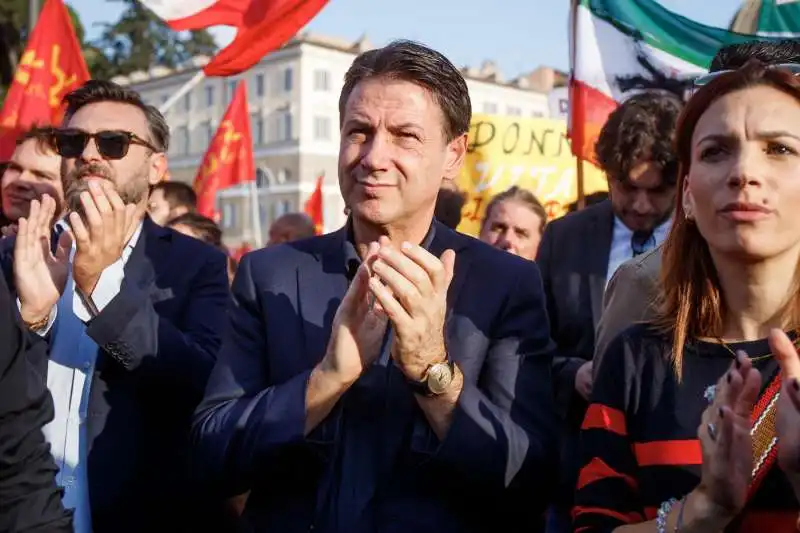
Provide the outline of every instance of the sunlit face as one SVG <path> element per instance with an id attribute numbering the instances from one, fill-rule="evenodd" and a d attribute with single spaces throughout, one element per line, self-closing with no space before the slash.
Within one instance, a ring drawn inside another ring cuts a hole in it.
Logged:
<path id="1" fill-rule="evenodd" d="M 351 93 L 344 110 L 338 168 L 340 187 L 345 203 L 351 209 L 353 216 L 379 226 L 401 224 L 423 218 L 429 221 L 432 217 L 439 189 L 443 181 L 455 178 L 461 166 L 466 149 L 466 133 L 447 143 L 444 133 L 444 116 L 429 91 L 411 82 L 379 78 L 372 78 L 359 83 Z"/>
<path id="2" fill-rule="evenodd" d="M 798 253 L 800 249 L 800 128 L 800 101 L 781 91 L 762 85 L 727 94 L 712 104 L 700 118 L 692 136 L 691 166 L 684 184 L 683 206 L 689 218 L 694 220 L 713 253 L 734 254 L 750 260 L 761 260 L 788 252 Z"/>
<path id="3" fill-rule="evenodd" d="M 146 147 L 139 144 L 131 144 L 127 154 L 121 159 L 106 159 L 99 153 L 94 138 L 86 146 L 81 157 L 70 159 L 62 158 L 62 178 L 67 206 L 72 211 L 80 211 L 80 194 L 88 189 L 88 182 L 93 179 L 108 180 L 113 184 L 125 203 L 142 203 L 146 201 L 150 186 L 160 181 L 166 171 L 166 159 L 164 154 L 154 154 Z M 78 129 L 91 133 L 106 130 L 119 130 L 131 132 L 151 142 L 146 116 L 140 109 L 133 105 L 115 102 L 100 102 L 83 106 L 65 123 L 65 127 Z"/>
<path id="4" fill-rule="evenodd" d="M 530 260 L 535 259 L 541 238 L 541 231 L 543 220 L 533 210 L 523 203 L 509 199 L 493 206 L 487 218 L 482 225 L 480 235 L 481 240 L 495 247 Z"/>
<path id="5" fill-rule="evenodd" d="M 60 170 L 61 158 L 53 151 L 40 145 L 39 141 L 35 139 L 30 139 L 17 146 L 0 179 L 0 196 L 2 200 L 2 212 L 10 220 L 16 222 L 19 218 L 28 216 L 31 200 L 36 199 L 41 199 L 42 195 L 49 194 L 56 202 L 56 216 L 60 211 L 63 205 L 64 196 L 60 176 Z"/>
<path id="6" fill-rule="evenodd" d="M 148 201 L 148 213 L 153 221 L 160 225 L 165 225 L 171 218 L 171 206 L 165 197 L 162 189 L 155 189 L 150 193 Z"/>
<path id="7" fill-rule="evenodd" d="M 661 166 L 651 161 L 644 161 L 633 166 L 626 180 L 609 179 L 610 198 L 616 215 L 628 228 L 634 231 L 651 231 L 670 217 L 674 208 L 675 194 L 675 186 L 664 184 Z"/>

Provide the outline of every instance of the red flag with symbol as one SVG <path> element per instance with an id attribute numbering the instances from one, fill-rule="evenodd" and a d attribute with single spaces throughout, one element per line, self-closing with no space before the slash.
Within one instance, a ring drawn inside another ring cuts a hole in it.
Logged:
<path id="1" fill-rule="evenodd" d="M 200 214 L 218 220 L 215 207 L 217 191 L 255 179 L 254 161 L 245 82 L 239 81 L 234 96 L 207 150 L 194 182 L 194 188 L 198 197 L 197 209 Z"/>
<path id="2" fill-rule="evenodd" d="M 322 234 L 324 230 L 323 203 L 323 198 L 322 187 L 324 179 L 324 174 L 321 174 L 317 179 L 316 185 L 314 190 L 305 203 L 304 207 L 304 211 L 312 220 L 314 224 L 316 233 L 318 235 Z"/>
<path id="3" fill-rule="evenodd" d="M 90 79 L 68 11 L 62 0 L 46 0 L 20 61 L 0 112 L 0 159 L 8 159 L 13 151 L 19 134 L 35 125 L 59 124 L 63 118 L 64 106 L 62 102 L 64 96 Z"/>
<path id="4" fill-rule="evenodd" d="M 328 0 L 174 0 L 167 2 L 163 0 L 140 0 L 175 31 L 202 29 L 218 25 L 234 26 L 237 30 L 234 41 L 217 54 L 203 69 L 207 76 L 231 76 L 245 71 L 260 61 L 265 55 L 286 43 L 324 7 Z"/>

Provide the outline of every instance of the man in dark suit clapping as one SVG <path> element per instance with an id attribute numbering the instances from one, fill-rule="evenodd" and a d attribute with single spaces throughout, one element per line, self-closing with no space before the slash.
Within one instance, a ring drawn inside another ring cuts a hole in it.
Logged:
<path id="1" fill-rule="evenodd" d="M 50 240 L 56 203 L 48 196 L 32 201 L 28 218 L 21 218 L 13 250 L 13 277 L 22 322 L 48 344 L 47 383 L 54 400 L 55 418 L 44 430 L 59 469 L 58 481 L 64 488 L 65 505 L 74 511 L 75 533 L 133 532 L 216 531 L 207 513 L 211 508 L 189 481 L 185 457 L 192 413 L 200 399 L 219 348 L 229 295 L 225 254 L 201 242 L 156 225 L 146 214 L 149 187 L 163 178 L 170 131 L 158 110 L 144 103 L 137 93 L 109 82 L 91 81 L 66 97 L 65 124 L 54 132 L 54 145 L 62 160 L 62 179 L 68 215 L 55 225 L 61 236 L 53 254 L 41 243 Z"/>
<path id="2" fill-rule="evenodd" d="M 505 531 L 531 531 L 541 518 L 556 461 L 556 422 L 550 378 L 552 350 L 540 276 L 536 265 L 457 233 L 432 219 L 441 182 L 457 177 L 464 159 L 471 113 L 466 83 L 457 69 L 442 55 L 419 44 L 400 41 L 358 56 L 348 72 L 340 98 L 341 142 L 339 160 L 339 184 L 351 214 L 345 227 L 334 233 L 264 249 L 244 256 L 234 284 L 230 328 L 193 427 L 199 469 L 206 469 L 209 480 L 233 493 L 253 489 L 243 516 L 256 531 L 369 533 L 374 532 L 495 532 L 501 523 Z"/>

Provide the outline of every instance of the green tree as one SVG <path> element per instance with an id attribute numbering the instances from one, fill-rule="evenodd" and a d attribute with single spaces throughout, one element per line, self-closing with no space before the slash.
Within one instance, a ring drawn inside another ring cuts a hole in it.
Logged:
<path id="1" fill-rule="evenodd" d="M 187 64 L 192 57 L 198 55 L 212 55 L 218 50 L 213 38 L 206 30 L 186 32 L 175 32 L 153 13 L 136 0 L 107 0 L 111 2 L 123 3 L 126 7 L 117 22 L 105 25 L 102 35 L 92 44 L 107 61 L 98 61 L 93 72 L 94 77 L 108 78 L 117 75 L 126 75 L 138 70 L 146 70 L 154 65 L 159 65 L 174 68 Z"/>

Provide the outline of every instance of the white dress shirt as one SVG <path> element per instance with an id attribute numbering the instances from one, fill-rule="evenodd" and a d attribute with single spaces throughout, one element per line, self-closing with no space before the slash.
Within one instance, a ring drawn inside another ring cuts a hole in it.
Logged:
<path id="1" fill-rule="evenodd" d="M 606 280 L 607 283 L 621 264 L 633 257 L 633 250 L 631 244 L 633 233 L 619 218 L 615 216 Z M 662 243 L 667 235 L 671 225 L 672 220 L 671 218 L 666 221 L 654 229 L 653 235 L 656 247 Z"/>
<path id="2" fill-rule="evenodd" d="M 70 273 L 64 293 L 51 314 L 48 324 L 39 334 L 43 335 L 53 328 L 47 379 L 47 385 L 53 397 L 55 411 L 53 420 L 42 429 L 51 447 L 51 452 L 59 468 L 57 483 L 65 489 L 63 500 L 65 508 L 74 509 L 74 532 L 79 533 L 91 533 L 91 515 L 88 490 L 86 420 L 89 399 L 98 346 L 85 332 L 87 322 L 106 307 L 119 292 L 124 276 L 124 267 L 143 230 L 141 223 L 124 249 L 120 258 L 103 271 L 91 296 L 89 309 L 75 289 L 75 284 Z M 73 245 L 70 261 L 74 257 L 75 249 Z"/>

